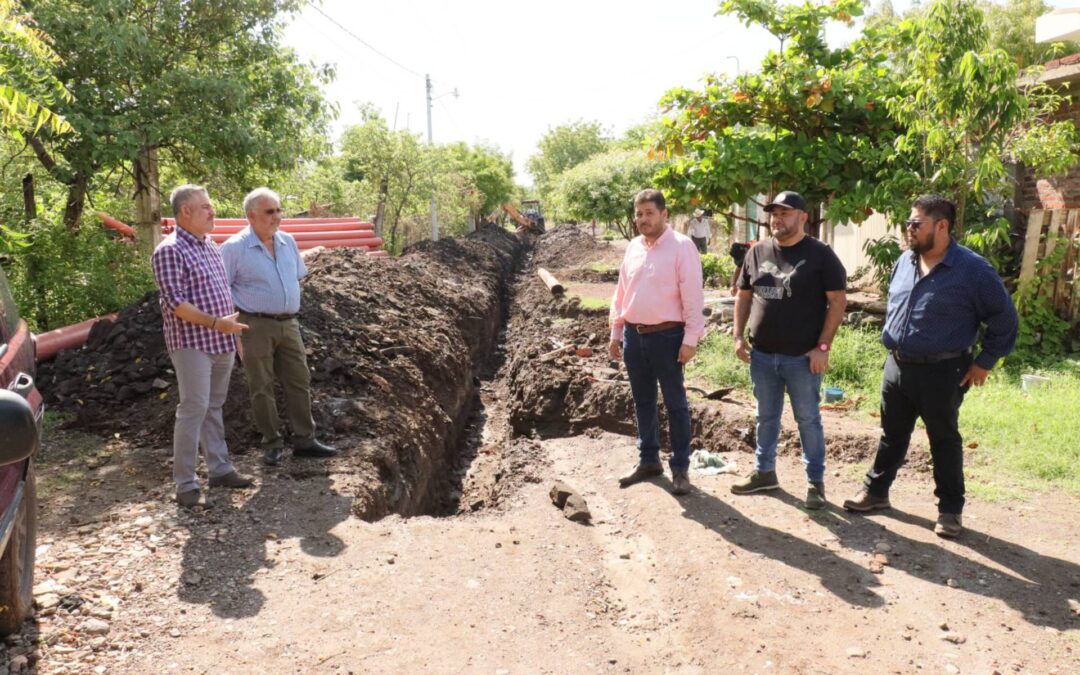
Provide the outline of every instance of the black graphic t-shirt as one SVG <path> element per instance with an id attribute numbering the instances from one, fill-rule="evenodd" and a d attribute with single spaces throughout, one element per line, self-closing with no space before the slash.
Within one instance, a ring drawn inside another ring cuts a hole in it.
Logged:
<path id="1" fill-rule="evenodd" d="M 773 239 L 764 240 L 753 246 L 746 255 L 740 277 L 740 289 L 754 291 L 749 323 L 750 343 L 761 351 L 795 356 L 805 354 L 816 346 L 823 326 L 828 303 L 825 292 L 846 289 L 846 271 L 835 253 L 821 241 L 807 236 L 792 246 L 782 247 Z"/>

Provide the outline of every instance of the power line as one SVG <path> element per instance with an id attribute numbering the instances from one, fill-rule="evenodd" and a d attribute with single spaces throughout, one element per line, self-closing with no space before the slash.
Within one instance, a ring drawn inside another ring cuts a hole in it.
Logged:
<path id="1" fill-rule="evenodd" d="M 401 69 L 417 77 L 424 77 L 421 74 L 407 67 L 376 48 L 358 36 L 346 27 L 329 15 L 316 5 L 314 0 L 308 0 L 309 6 L 319 13 L 336 26 L 350 36 L 375 53 Z"/>

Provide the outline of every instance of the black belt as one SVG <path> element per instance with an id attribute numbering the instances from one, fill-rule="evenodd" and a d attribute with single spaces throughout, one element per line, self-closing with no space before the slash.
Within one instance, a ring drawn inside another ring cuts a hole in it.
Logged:
<path id="1" fill-rule="evenodd" d="M 908 354 L 893 349 L 890 353 L 898 363 L 919 364 L 935 364 L 943 361 L 968 355 L 970 350 L 944 352 L 929 354 Z"/>
<path id="2" fill-rule="evenodd" d="M 278 321 L 286 321 L 298 318 L 299 314 L 298 313 L 286 314 L 273 314 L 269 313 L 251 312 L 237 307 L 237 311 L 250 316 Z"/>

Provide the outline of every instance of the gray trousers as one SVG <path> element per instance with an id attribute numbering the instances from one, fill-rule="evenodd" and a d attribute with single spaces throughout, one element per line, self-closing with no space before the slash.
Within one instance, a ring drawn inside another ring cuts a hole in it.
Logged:
<path id="1" fill-rule="evenodd" d="M 222 408 L 226 399 L 235 353 L 210 354 L 196 349 L 182 349 L 170 353 L 178 383 L 179 396 L 174 429 L 173 454 L 173 476 L 179 493 L 200 488 L 196 470 L 200 445 L 204 453 L 209 475 L 213 477 L 224 475 L 235 470 L 229 456 L 225 440 Z"/>

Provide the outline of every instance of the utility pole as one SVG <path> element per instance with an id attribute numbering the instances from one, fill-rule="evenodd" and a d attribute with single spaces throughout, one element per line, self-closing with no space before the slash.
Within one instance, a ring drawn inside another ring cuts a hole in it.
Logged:
<path id="1" fill-rule="evenodd" d="M 429 74 L 425 75 L 426 85 L 427 119 L 427 131 L 429 147 L 433 148 L 432 117 L 432 106 L 433 102 L 432 91 L 432 82 Z M 432 177 L 432 192 L 430 204 L 430 211 L 432 234 L 432 241 L 439 241 L 439 229 L 436 198 L 435 194 L 434 175 Z"/>
<path id="2" fill-rule="evenodd" d="M 456 86 L 452 91 L 443 93 L 438 96 L 433 96 L 433 87 L 430 75 L 425 75 L 426 88 L 428 141 L 429 147 L 433 148 L 432 117 L 432 111 L 433 101 L 448 95 L 453 95 L 456 99 L 459 95 Z M 434 174 L 433 172 L 432 179 L 431 214 L 432 240 L 439 241 L 439 229 L 436 198 L 435 193 Z"/>

